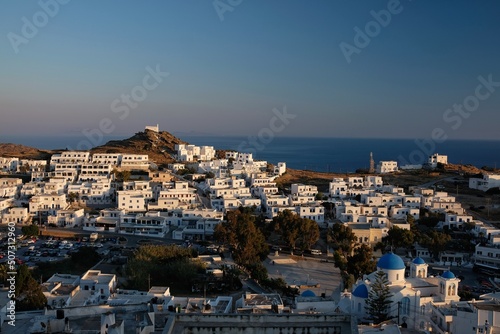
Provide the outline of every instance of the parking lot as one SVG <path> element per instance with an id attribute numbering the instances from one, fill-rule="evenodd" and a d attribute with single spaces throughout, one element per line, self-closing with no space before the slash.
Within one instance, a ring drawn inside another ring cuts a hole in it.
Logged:
<path id="1" fill-rule="evenodd" d="M 339 269 L 334 267 L 333 262 L 326 262 L 326 258 L 300 257 L 292 257 L 287 254 L 276 255 L 272 253 L 264 263 L 271 278 L 282 278 L 286 281 L 288 285 L 298 287 L 301 292 L 305 290 L 311 290 L 319 296 L 323 293 L 330 296 L 334 291 L 338 291 L 341 280 Z"/>
<path id="2" fill-rule="evenodd" d="M 35 238 L 20 236 L 16 241 L 16 255 L 15 260 L 16 264 L 26 264 L 30 267 L 34 267 L 38 262 L 55 262 L 63 260 L 70 257 L 72 253 L 76 252 L 82 247 L 94 247 L 96 251 L 102 255 L 107 255 L 111 247 L 117 244 L 117 238 L 103 238 L 99 239 L 94 242 L 89 241 L 88 238 L 77 239 L 71 238 L 66 239 L 49 237 Z M 7 262 L 7 251 L 0 251 L 0 263 Z M 2 240 L 2 246 L 5 248 L 7 242 Z"/>

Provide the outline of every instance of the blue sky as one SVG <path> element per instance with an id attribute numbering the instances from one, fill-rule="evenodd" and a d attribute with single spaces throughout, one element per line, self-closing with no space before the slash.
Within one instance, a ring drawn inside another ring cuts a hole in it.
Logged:
<path id="1" fill-rule="evenodd" d="M 270 124 L 274 108 L 296 115 L 276 136 L 356 137 L 361 138 L 429 138 L 434 128 L 441 128 L 450 139 L 498 139 L 500 92 L 499 86 L 471 112 L 458 123 L 444 120 L 446 110 L 474 95 L 481 76 L 500 83 L 500 45 L 498 41 L 500 30 L 500 3 L 496 1 L 401 1 L 385 28 L 379 24 L 367 46 L 359 47 L 348 62 L 340 47 L 343 42 L 355 47 L 355 26 L 363 30 L 375 21 L 371 11 L 387 10 L 393 1 L 374 1 L 320 0 L 315 1 L 219 0 L 230 9 L 219 16 L 213 1 L 178 0 L 174 1 L 70 1 L 59 6 L 52 17 L 43 14 L 42 4 L 53 4 L 56 0 L 34 1 L 3 1 L 0 13 L 0 137 L 26 133 L 30 136 L 61 135 L 81 135 L 84 130 L 99 129 L 100 120 L 109 119 L 112 129 L 108 135 L 127 136 L 143 129 L 144 125 L 160 123 L 161 129 L 176 133 L 238 135 L 256 135 Z M 158 67 L 168 75 L 123 117 L 124 113 L 113 112 L 112 103 L 137 87 L 141 88 L 148 68 Z M 32 25 L 37 18 L 40 26 L 35 34 L 26 36 L 25 20 Z M 14 45 L 13 36 L 24 38 L 24 43 Z"/>

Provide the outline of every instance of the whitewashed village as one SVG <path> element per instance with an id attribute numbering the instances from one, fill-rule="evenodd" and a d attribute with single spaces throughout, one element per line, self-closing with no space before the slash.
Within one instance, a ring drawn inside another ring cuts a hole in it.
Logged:
<path id="1" fill-rule="evenodd" d="M 150 285 L 144 291 L 123 289 L 119 275 L 92 266 L 82 275 L 59 272 L 38 282 L 47 301 L 46 307 L 37 311 L 16 312 L 15 319 L 18 332 L 35 333 L 198 333 L 203 328 L 218 328 L 216 332 L 237 332 L 247 327 L 256 328 L 263 333 L 280 333 L 280 328 L 308 329 L 308 333 L 367 333 L 373 329 L 413 333 L 500 333 L 500 288 L 494 277 L 500 273 L 500 229 L 487 221 L 477 219 L 450 193 L 432 183 L 405 187 L 384 183 L 383 176 L 405 170 L 426 168 L 431 170 L 448 163 L 446 155 L 433 154 L 425 166 L 398 166 L 397 161 L 370 161 L 370 169 L 367 174 L 332 178 L 326 192 L 320 192 L 315 184 L 293 183 L 284 190 L 276 180 L 287 173 L 286 161 L 274 165 L 256 159 L 251 153 L 228 151 L 219 159 L 215 147 L 177 144 L 173 163 L 162 169 L 146 154 L 65 151 L 51 156 L 50 161 L 0 157 L 0 216 L 2 226 L 16 225 L 17 241 L 16 265 L 34 267 L 49 260 L 55 263 L 68 257 L 55 252 L 44 255 L 43 247 L 57 243 L 57 249 L 74 251 L 86 245 L 94 248 L 101 256 L 100 263 L 111 259 L 112 247 L 127 239 L 168 241 L 180 248 L 198 247 L 197 259 L 212 276 L 224 275 L 228 266 L 241 267 L 232 260 L 230 247 L 214 237 L 217 227 L 225 222 L 228 213 L 244 207 L 270 224 L 286 212 L 315 223 L 319 231 L 328 231 L 340 226 L 353 232 L 353 248 L 366 247 L 373 251 L 377 269 L 358 276 L 346 286 L 335 263 L 336 248 L 333 241 L 318 241 L 308 249 L 285 249 L 286 245 L 268 239 L 269 255 L 263 261 L 271 277 L 280 277 L 298 294 L 285 297 L 275 289 L 259 286 L 258 279 L 250 277 L 242 291 L 234 293 L 207 293 L 206 284 L 188 295 L 173 295 L 167 277 L 162 285 Z M 395 230 L 410 231 L 424 212 L 429 217 L 442 217 L 435 227 L 438 231 L 449 230 L 468 235 L 473 252 L 444 249 L 438 253 L 416 242 L 408 249 L 387 244 L 381 249 L 377 247 Z M 375 288 L 382 282 L 387 289 L 388 300 L 384 323 L 376 324 L 369 311 Z M 500 186 L 500 175 L 486 172 L 481 176 L 469 179 L 469 188 L 485 192 Z M 464 288 L 463 272 L 483 273 L 489 279 L 467 286 L 476 296 L 465 301 L 458 295 Z M 298 276 L 288 281 L 283 268 L 303 263 L 308 265 L 302 274 L 305 282 L 296 282 Z M 66 230 L 84 236 L 78 240 L 52 237 L 50 231 Z M 22 236 L 21 227 L 36 224 L 41 232 L 38 237 Z M 330 269 L 332 278 L 310 280 L 314 270 Z M 2 299 L 1 323 L 10 321 L 7 296 Z M 329 291 L 323 289 L 334 277 L 338 284 Z M 152 134 L 160 132 L 158 125 L 144 130 Z M 29 175 L 29 180 L 23 181 L 19 174 Z M 124 257 L 118 254 L 113 257 L 117 261 Z M 1 330 L 13 330 L 4 325 Z M 88 325 L 95 318 L 95 326 Z"/>

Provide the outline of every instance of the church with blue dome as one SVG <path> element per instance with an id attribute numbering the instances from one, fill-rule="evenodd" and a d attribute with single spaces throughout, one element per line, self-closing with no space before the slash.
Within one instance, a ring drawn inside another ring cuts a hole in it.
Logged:
<path id="1" fill-rule="evenodd" d="M 436 277 L 428 276 L 428 265 L 422 258 L 418 257 L 407 263 L 399 256 L 391 252 L 383 255 L 377 262 L 377 270 L 385 273 L 392 296 L 389 315 L 400 325 L 406 324 L 410 328 L 425 330 L 429 328 L 429 315 L 431 311 L 432 305 L 449 305 L 453 302 L 459 302 L 458 289 L 459 279 L 449 270 Z M 369 321 L 365 307 L 371 289 L 371 285 L 375 280 L 376 271 L 357 281 L 349 291 L 342 294 L 340 304 L 344 312 L 348 312 L 357 316 L 360 321 Z"/>

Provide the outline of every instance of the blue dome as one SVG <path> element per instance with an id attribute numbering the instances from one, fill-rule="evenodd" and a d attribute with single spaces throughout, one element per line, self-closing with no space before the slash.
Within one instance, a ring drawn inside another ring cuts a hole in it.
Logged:
<path id="1" fill-rule="evenodd" d="M 365 299 L 368 298 L 368 290 L 365 284 L 361 284 L 353 291 L 352 295 L 356 297 L 363 298 Z"/>
<path id="2" fill-rule="evenodd" d="M 425 264 L 425 261 L 420 257 L 418 257 L 414 259 L 413 262 L 415 264 L 422 265 L 420 264 Z"/>
<path id="3" fill-rule="evenodd" d="M 316 295 L 313 291 L 309 290 L 305 290 L 301 295 L 303 297 L 316 297 Z"/>
<path id="4" fill-rule="evenodd" d="M 448 270 L 449 271 L 445 271 L 441 276 L 442 278 L 449 279 L 453 279 L 457 277 L 452 273 L 452 272 Z"/>
<path id="5" fill-rule="evenodd" d="M 388 270 L 396 270 L 405 269 L 405 265 L 402 259 L 398 256 L 392 253 L 387 253 L 380 258 L 377 264 L 377 267 Z"/>

